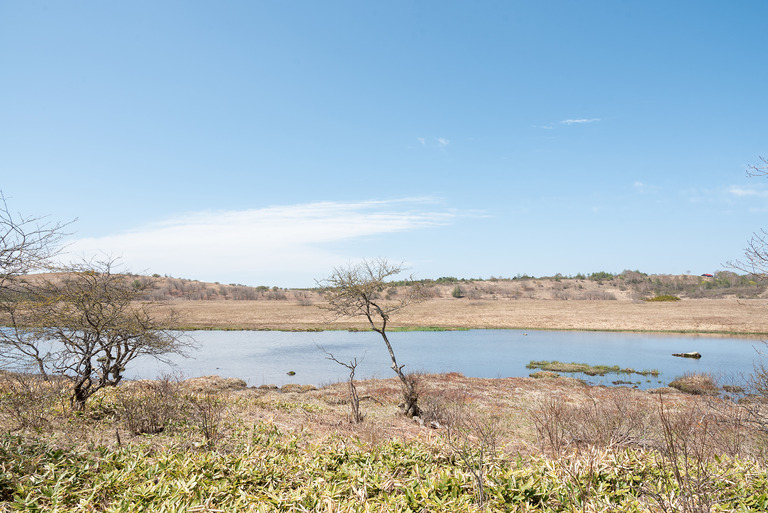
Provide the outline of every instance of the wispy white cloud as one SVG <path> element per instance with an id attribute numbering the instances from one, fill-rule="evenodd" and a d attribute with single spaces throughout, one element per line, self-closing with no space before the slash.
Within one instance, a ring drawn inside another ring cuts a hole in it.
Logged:
<path id="1" fill-rule="evenodd" d="M 757 188 L 748 188 L 737 186 L 732 186 L 728 189 L 728 193 L 734 196 L 739 197 L 768 197 L 768 190 Z"/>
<path id="2" fill-rule="evenodd" d="M 344 253 L 334 245 L 381 235 L 429 228 L 447 224 L 459 214 L 440 207 L 436 200 L 429 198 L 405 198 L 396 200 L 349 202 L 324 202 L 235 211 L 214 211 L 192 212 L 119 234 L 75 240 L 69 247 L 69 254 L 84 255 L 103 253 L 119 257 L 132 270 L 138 272 L 146 271 L 211 281 L 235 281 L 248 283 L 248 279 L 259 280 L 258 276 L 290 276 L 300 280 L 305 276 L 321 276 L 334 266 L 355 256 Z"/>
<path id="3" fill-rule="evenodd" d="M 417 137 L 417 139 L 422 146 L 426 146 L 426 139 L 422 137 Z"/>
<path id="4" fill-rule="evenodd" d="M 443 148 L 447 147 L 450 143 L 451 142 L 447 139 L 440 137 L 439 138 L 438 136 L 437 141 L 441 148 Z"/>
<path id="5" fill-rule="evenodd" d="M 581 124 L 599 122 L 601 118 L 581 118 L 579 119 L 568 119 L 560 121 L 560 124 L 570 125 L 575 124 Z"/>
<path id="6" fill-rule="evenodd" d="M 633 188 L 637 193 L 642 194 L 658 192 L 660 189 L 658 186 L 650 185 L 641 181 L 635 181 L 632 185 Z"/>

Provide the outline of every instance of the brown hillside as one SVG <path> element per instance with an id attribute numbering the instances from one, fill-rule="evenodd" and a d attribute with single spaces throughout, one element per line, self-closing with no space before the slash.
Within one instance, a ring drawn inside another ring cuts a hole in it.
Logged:
<path id="1" fill-rule="evenodd" d="M 451 278 L 422 281 L 426 300 L 401 312 L 392 319 L 392 327 L 486 328 L 655 331 L 713 333 L 768 334 L 768 316 L 764 316 L 764 308 L 768 307 L 765 284 L 753 277 L 724 272 L 710 278 L 690 275 L 645 275 L 635 272 L 626 272 L 618 275 L 566 278 L 559 277 L 474 280 L 458 280 Z M 320 289 L 284 289 L 276 287 L 250 287 L 243 285 L 209 283 L 186 279 L 131 275 L 132 284 L 144 292 L 143 299 L 165 301 L 184 316 L 180 328 L 207 329 L 271 329 L 294 330 L 323 329 L 367 329 L 361 319 L 333 319 L 321 308 L 324 303 Z M 673 295 L 683 300 L 674 302 L 648 302 L 643 300 L 662 294 Z M 383 295 L 396 299 L 402 285 L 394 284 Z M 31 276 L 24 279 L 33 280 L 40 277 Z"/>

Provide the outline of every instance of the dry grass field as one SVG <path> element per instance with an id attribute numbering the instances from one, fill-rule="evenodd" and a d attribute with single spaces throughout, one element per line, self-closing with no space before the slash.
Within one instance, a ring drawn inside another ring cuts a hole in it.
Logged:
<path id="1" fill-rule="evenodd" d="M 601 301 L 591 300 L 574 301 L 527 299 L 483 299 L 479 300 L 435 298 L 411 306 L 392 319 L 392 327 L 486 328 L 497 329 L 606 330 L 751 334 L 768 334 L 768 299 L 690 299 L 673 302 L 649 302 L 630 300 Z M 323 308 L 319 299 L 314 302 L 286 300 L 280 301 L 198 301 L 176 300 L 167 303 L 183 315 L 183 327 L 198 329 L 301 330 L 366 328 L 361 319 L 333 319 Z"/>
<path id="2" fill-rule="evenodd" d="M 455 328 L 679 332 L 768 335 L 768 284 L 761 278 L 720 271 L 714 278 L 686 275 L 645 275 L 632 270 L 605 278 L 563 278 L 559 277 L 474 280 L 442 279 L 419 282 L 424 301 L 410 306 L 391 319 L 390 326 L 405 328 Z M 323 307 L 324 301 L 321 289 L 287 289 L 263 286 L 227 285 L 175 278 L 131 275 L 132 284 L 143 293 L 142 300 L 158 301 L 182 315 L 178 328 L 202 329 L 299 330 L 367 329 L 362 319 L 334 319 Z M 393 284 L 381 294 L 396 301 L 404 292 L 401 284 Z M 658 295 L 678 296 L 680 301 L 646 301 Z"/>

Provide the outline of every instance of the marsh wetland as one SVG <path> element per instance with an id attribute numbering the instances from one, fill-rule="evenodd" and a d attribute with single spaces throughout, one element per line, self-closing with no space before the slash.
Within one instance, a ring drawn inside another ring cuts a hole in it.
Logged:
<path id="1" fill-rule="evenodd" d="M 405 370 L 414 373 L 421 411 L 417 419 L 399 414 L 402 392 L 379 336 L 356 319 L 328 320 L 316 292 L 268 290 L 262 299 L 196 301 L 178 298 L 165 301 L 185 316 L 181 325 L 200 347 L 186 359 L 174 357 L 175 367 L 134 360 L 120 386 L 101 389 L 81 412 L 67 407 L 71 392 L 66 381 L 10 372 L 0 375 L 0 491 L 2 511 L 166 511 L 170 512 L 271 511 L 635 511 L 765 511 L 768 507 L 767 371 L 753 368 L 768 327 L 762 298 L 687 299 L 670 303 L 611 298 L 601 284 L 576 280 L 570 289 L 596 296 L 597 300 L 555 300 L 562 282 L 461 283 L 471 297 L 448 299 L 449 289 L 403 311 L 388 334 Z M 348 370 L 328 360 L 325 349 L 342 361 L 359 360 L 356 381 L 362 422 L 353 422 Z M 557 379 L 532 379 L 527 375 L 555 370 Z M 702 359 L 675 358 L 672 353 L 701 352 Z M 680 375 L 689 379 L 676 389 L 664 386 Z M 517 296 L 529 286 L 538 298 Z"/>
<path id="2" fill-rule="evenodd" d="M 547 361 L 576 362 L 617 368 L 603 375 L 571 369 L 562 374 L 581 378 L 592 384 L 608 384 L 620 380 L 643 389 L 659 387 L 686 373 L 704 373 L 720 376 L 728 376 L 751 372 L 754 361 L 763 345 L 760 338 L 706 335 L 520 330 L 459 330 L 455 331 L 403 331 L 389 334 L 393 345 L 408 371 L 430 373 L 458 372 L 468 377 L 486 378 L 509 377 L 527 377 L 534 371 L 529 367 L 530 361 Z M 292 383 L 320 385 L 345 380 L 346 370 L 327 359 L 322 348 L 345 361 L 354 358 L 360 360 L 357 372 L 358 379 L 390 377 L 391 371 L 387 353 L 376 333 L 339 331 L 305 332 L 259 331 L 195 331 L 188 334 L 198 342 L 199 350 L 190 353 L 191 358 L 174 357 L 175 370 L 188 377 L 211 375 L 240 378 L 251 386 Z M 153 360 L 141 360 L 132 367 L 130 378 L 153 377 L 170 369 Z M 704 356 L 699 360 L 674 358 L 671 353 L 698 351 Z M 620 372 L 624 369 L 634 369 L 634 373 Z"/>

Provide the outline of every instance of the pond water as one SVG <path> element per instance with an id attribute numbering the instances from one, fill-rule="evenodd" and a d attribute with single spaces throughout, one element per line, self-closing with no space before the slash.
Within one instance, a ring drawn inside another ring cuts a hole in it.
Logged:
<path id="1" fill-rule="evenodd" d="M 766 349 L 761 339 L 717 336 L 590 332 L 570 332 L 503 330 L 470 330 L 435 332 L 392 332 L 389 336 L 399 364 L 405 364 L 404 370 L 434 373 L 459 372 L 469 377 L 523 377 L 535 371 L 525 368 L 531 360 L 553 360 L 629 367 L 637 370 L 658 369 L 660 376 L 618 375 L 594 376 L 574 375 L 594 384 L 608 384 L 617 380 L 631 381 L 640 388 L 651 388 L 664 385 L 686 372 L 709 372 L 723 377 L 751 372 L 759 350 Z M 374 332 L 197 331 L 185 333 L 194 339 L 200 348 L 188 358 L 174 357 L 175 368 L 147 359 L 138 360 L 128 367 L 127 378 L 154 378 L 165 372 L 178 372 L 187 377 L 213 375 L 242 378 L 251 386 L 292 383 L 321 385 L 347 380 L 349 371 L 338 364 L 328 360 L 321 347 L 345 363 L 356 357 L 361 362 L 357 368 L 356 379 L 393 377 L 388 353 L 380 335 Z M 670 354 L 697 351 L 704 356 L 699 360 L 674 357 Z"/>

